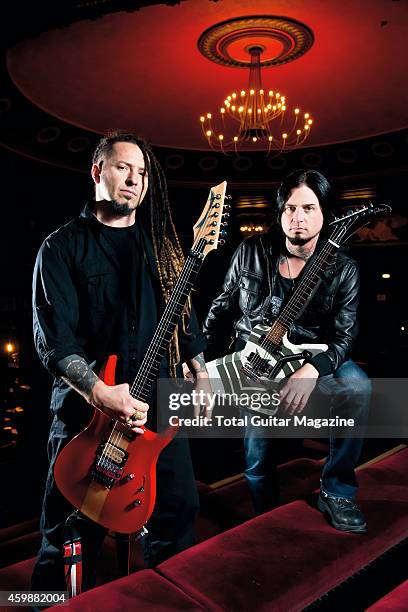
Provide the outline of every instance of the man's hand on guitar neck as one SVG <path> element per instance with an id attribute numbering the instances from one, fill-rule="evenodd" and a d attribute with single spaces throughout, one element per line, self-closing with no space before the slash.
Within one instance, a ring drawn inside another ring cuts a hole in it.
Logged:
<path id="1" fill-rule="evenodd" d="M 129 387 L 127 383 L 111 386 L 105 384 L 93 371 L 83 357 L 73 354 L 57 362 L 58 373 L 61 378 L 85 398 L 87 402 L 104 413 L 109 417 L 119 421 L 126 422 L 135 433 L 143 433 L 141 426 L 145 424 L 147 419 L 148 404 L 135 399 L 129 392 Z"/>
<path id="2" fill-rule="evenodd" d="M 299 414 L 303 411 L 316 384 L 316 380 L 319 375 L 317 370 L 312 364 L 306 363 L 290 376 L 285 383 L 280 392 L 280 407 L 283 412 L 291 416 Z"/>

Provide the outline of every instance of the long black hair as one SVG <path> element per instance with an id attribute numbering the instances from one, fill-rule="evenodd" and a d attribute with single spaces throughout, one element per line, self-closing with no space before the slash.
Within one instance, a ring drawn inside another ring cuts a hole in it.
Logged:
<path id="1" fill-rule="evenodd" d="M 277 221 L 280 227 L 281 216 L 285 205 L 290 196 L 292 189 L 305 185 L 311 189 L 318 199 L 323 215 L 324 221 L 322 231 L 325 231 L 329 222 L 333 219 L 333 194 L 331 185 L 324 175 L 317 171 L 312 169 L 307 170 L 299 169 L 292 172 L 284 178 L 278 188 L 276 200 L 277 210 Z"/>

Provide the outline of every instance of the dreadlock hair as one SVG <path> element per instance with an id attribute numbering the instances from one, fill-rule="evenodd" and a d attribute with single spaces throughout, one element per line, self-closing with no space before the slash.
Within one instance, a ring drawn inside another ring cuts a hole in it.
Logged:
<path id="1" fill-rule="evenodd" d="M 168 196 L 167 184 L 163 171 L 150 146 L 141 138 L 131 133 L 123 133 L 115 131 L 102 138 L 96 146 L 92 160 L 93 164 L 100 164 L 104 157 L 110 157 L 114 144 L 120 142 L 132 143 L 138 146 L 142 152 L 148 177 L 148 189 L 146 195 L 148 206 L 142 205 L 138 212 L 149 226 L 159 278 L 165 304 L 168 301 L 184 264 L 184 257 L 173 221 Z M 178 325 L 170 342 L 169 353 L 169 369 L 172 376 L 176 377 L 176 366 L 180 361 L 178 337 Z M 189 298 L 182 314 L 182 329 L 186 331 L 191 311 L 191 299 Z"/>

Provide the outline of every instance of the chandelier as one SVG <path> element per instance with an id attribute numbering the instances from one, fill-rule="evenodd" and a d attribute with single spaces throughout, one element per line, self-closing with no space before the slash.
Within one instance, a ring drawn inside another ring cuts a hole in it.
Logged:
<path id="1" fill-rule="evenodd" d="M 263 48 L 259 45 L 254 45 L 246 48 L 251 57 L 249 79 L 247 89 L 237 90 L 227 95 L 224 100 L 216 115 L 210 112 L 200 116 L 200 121 L 203 134 L 211 148 L 225 153 L 233 150 L 237 153 L 243 146 L 281 153 L 302 145 L 310 134 L 314 120 L 309 111 L 305 112 L 298 106 L 290 105 L 287 97 L 278 91 L 263 89 L 261 74 L 261 55 Z"/>

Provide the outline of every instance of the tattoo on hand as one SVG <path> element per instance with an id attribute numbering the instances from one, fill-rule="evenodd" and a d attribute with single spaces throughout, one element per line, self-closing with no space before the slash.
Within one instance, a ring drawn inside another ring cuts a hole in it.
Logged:
<path id="1" fill-rule="evenodd" d="M 73 354 L 61 360 L 57 364 L 58 370 L 62 379 L 69 385 L 88 398 L 96 382 L 99 380 L 97 376 L 86 361 L 80 355 Z"/>
<path id="2" fill-rule="evenodd" d="M 200 373 L 207 372 L 205 361 L 203 354 L 204 353 L 200 353 L 188 362 L 189 369 L 190 368 L 195 374 Z"/>

